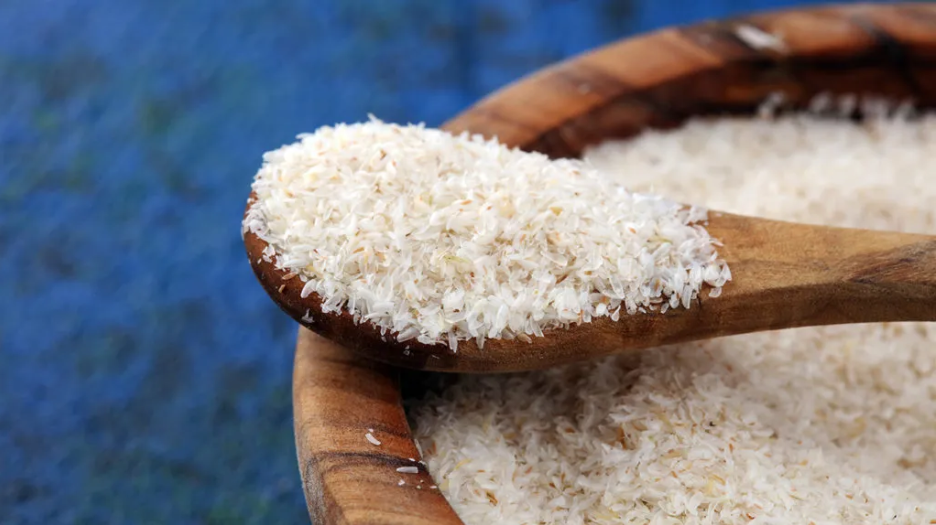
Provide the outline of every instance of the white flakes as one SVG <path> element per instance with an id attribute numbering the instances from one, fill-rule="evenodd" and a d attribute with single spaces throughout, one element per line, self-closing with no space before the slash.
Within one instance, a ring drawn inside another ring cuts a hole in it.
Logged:
<path id="1" fill-rule="evenodd" d="M 417 474 L 419 471 L 417 467 L 411 466 L 403 466 L 405 467 L 400 467 L 395 470 L 400 473 L 411 474 Z"/>
<path id="2" fill-rule="evenodd" d="M 399 479 L 398 484 L 396 485 L 401 486 L 405 485 L 405 481 L 402 479 Z"/>
<path id="3" fill-rule="evenodd" d="M 430 472 L 465 524 L 474 525 L 496 523 L 581 524 L 767 524 L 928 525 L 936 521 L 936 327 L 925 323 L 893 323 L 811 328 L 715 339 L 527 374 L 461 376 L 456 384 L 413 404 L 409 414 Z M 936 115 L 909 121 L 878 118 L 859 124 L 796 114 L 771 121 L 758 119 L 694 120 L 678 131 L 646 133 L 628 142 L 605 144 L 585 154 L 588 161 L 638 191 L 654 191 L 678 201 L 693 200 L 727 212 L 827 225 L 926 233 L 936 232 Z M 827 100 L 828 113 L 851 111 L 857 101 Z M 721 270 L 703 269 L 701 279 L 714 282 L 723 278 Z"/>
<path id="4" fill-rule="evenodd" d="M 377 446 L 381 445 L 381 442 L 374 437 L 371 433 L 372 432 L 368 432 L 367 434 L 366 432 L 365 438 L 372 444 Z"/>
<path id="5" fill-rule="evenodd" d="M 436 129 L 388 124 L 376 121 L 322 128 L 266 155 L 251 187 L 257 196 L 241 226 L 269 243 L 264 256 L 303 281 L 300 297 L 320 296 L 324 313 L 346 309 L 359 322 L 366 320 L 381 330 L 383 337 L 447 345 L 455 353 L 460 340 L 474 339 L 480 348 L 487 337 L 530 340 L 548 328 L 561 328 L 618 312 L 626 301 L 626 313 L 655 312 L 664 304 L 690 304 L 704 287 L 723 285 L 696 281 L 680 286 L 691 269 L 721 272 L 726 264 L 718 258 L 714 241 L 699 223 L 707 218 L 704 210 L 650 194 L 635 194 L 581 160 L 550 160 L 544 155 L 512 149 L 478 136 L 454 136 Z M 652 295 L 647 283 L 658 280 L 664 284 Z"/>
<path id="6" fill-rule="evenodd" d="M 735 35 L 746 44 L 755 49 L 768 49 L 779 52 L 787 52 L 787 47 L 783 40 L 776 36 L 752 25 L 742 24 L 735 27 Z"/>

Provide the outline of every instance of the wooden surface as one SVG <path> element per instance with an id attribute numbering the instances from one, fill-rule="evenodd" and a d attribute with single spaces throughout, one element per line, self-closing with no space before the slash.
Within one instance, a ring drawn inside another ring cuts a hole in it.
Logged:
<path id="1" fill-rule="evenodd" d="M 395 373 L 384 365 L 366 361 L 302 327 L 299 333 L 295 362 L 293 395 L 297 453 L 313 523 L 360 523 L 444 525 L 461 523 L 439 491 L 432 487 L 436 484 L 426 470 L 414 442 L 401 404 L 399 384 Z M 400 467 L 417 467 L 417 474 L 396 472 Z M 366 439 L 368 432 L 381 444 L 376 445 Z"/>
<path id="2" fill-rule="evenodd" d="M 663 31 L 612 45 L 548 69 L 492 95 L 447 124 L 452 131 L 469 130 L 499 137 L 502 142 L 559 156 L 576 155 L 586 146 L 610 137 L 627 137 L 648 126 L 673 126 L 693 114 L 749 112 L 772 92 L 780 91 L 796 106 L 821 92 L 878 94 L 894 98 L 911 98 L 926 106 L 936 106 L 936 6 L 908 4 L 875 7 L 864 5 L 775 13 Z M 437 494 L 413 493 L 410 486 L 396 487 L 401 476 L 394 470 L 403 456 L 415 452 L 399 401 L 395 370 L 365 360 L 348 350 L 314 336 L 303 327 L 297 348 L 294 390 L 297 445 L 309 508 L 315 523 L 372 524 L 458 523 L 451 510 Z M 752 46 L 737 35 L 740 26 L 751 26 L 782 37 L 783 46 L 777 49 Z M 857 284 L 890 276 L 887 264 L 863 271 L 853 267 Z M 363 438 L 368 428 L 387 429 L 381 447 L 373 447 Z M 852 305 L 851 310 L 860 311 L 864 306 Z"/>

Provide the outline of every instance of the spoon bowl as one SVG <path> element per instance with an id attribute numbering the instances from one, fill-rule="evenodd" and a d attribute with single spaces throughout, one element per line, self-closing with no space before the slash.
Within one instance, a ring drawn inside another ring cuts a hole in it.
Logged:
<path id="1" fill-rule="evenodd" d="M 805 225 L 710 211 L 707 231 L 722 243 L 718 253 L 726 260 L 733 276 L 716 298 L 705 289 L 689 307 L 621 316 L 617 322 L 607 317 L 550 330 L 526 343 L 518 339 L 488 339 L 482 348 L 473 340 L 462 341 L 454 352 L 444 343 L 426 344 L 411 340 L 400 343 L 392 333 L 384 335 L 370 322 L 356 323 L 349 312 L 322 312 L 323 298 L 317 294 L 300 297 L 304 282 L 260 257 L 267 244 L 249 231 L 244 238 L 254 272 L 271 298 L 296 321 L 311 330 L 369 358 L 404 368 L 451 372 L 512 372 L 538 369 L 662 345 L 730 335 L 807 326 L 892 321 L 936 321 L 936 237 L 922 235 Z"/>

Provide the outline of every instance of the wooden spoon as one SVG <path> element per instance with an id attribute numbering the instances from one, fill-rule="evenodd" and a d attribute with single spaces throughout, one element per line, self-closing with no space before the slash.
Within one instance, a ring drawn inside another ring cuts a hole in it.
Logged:
<path id="1" fill-rule="evenodd" d="M 661 313 L 622 315 L 617 323 L 605 317 L 563 329 L 553 329 L 528 342 L 492 338 L 479 349 L 473 340 L 461 341 L 455 353 L 445 344 L 424 344 L 411 340 L 401 343 L 390 334 L 385 340 L 371 323 L 356 324 L 349 313 L 321 313 L 322 298 L 315 293 L 301 299 L 302 282 L 298 279 L 284 279 L 286 273 L 260 257 L 266 243 L 250 232 L 244 240 L 255 274 L 272 299 L 295 320 L 319 334 L 374 359 L 407 368 L 455 372 L 506 372 L 536 369 L 661 345 L 752 332 L 810 326 L 871 322 L 936 321 L 936 236 L 815 226 L 710 212 L 708 232 L 723 243 L 718 252 L 728 263 L 733 277 L 719 297 L 709 297 L 706 289 L 689 309 L 677 308 Z"/>

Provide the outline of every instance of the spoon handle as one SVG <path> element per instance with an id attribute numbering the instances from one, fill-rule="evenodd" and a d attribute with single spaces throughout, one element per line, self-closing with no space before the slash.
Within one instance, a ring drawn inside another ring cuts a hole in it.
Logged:
<path id="1" fill-rule="evenodd" d="M 720 252 L 728 262 L 735 279 L 725 287 L 722 297 L 703 302 L 703 307 L 719 310 L 736 317 L 728 319 L 736 332 L 815 325 L 896 321 L 936 321 L 936 236 L 827 227 L 757 219 L 726 214 L 714 214 L 709 225 L 709 233 L 725 242 Z"/>

